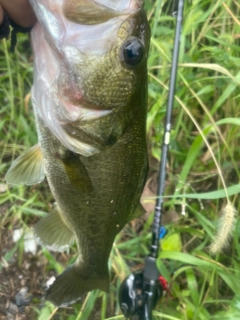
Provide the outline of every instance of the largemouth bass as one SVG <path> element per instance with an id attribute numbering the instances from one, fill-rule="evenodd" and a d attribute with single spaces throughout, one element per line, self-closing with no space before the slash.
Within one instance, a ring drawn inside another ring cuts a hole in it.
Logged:
<path id="1" fill-rule="evenodd" d="M 126 223 L 144 213 L 140 200 L 147 173 L 146 121 L 147 103 L 147 59 L 150 35 L 149 27 L 141 0 L 29 0 L 39 21 L 32 30 L 32 43 L 34 54 L 34 84 L 32 92 L 32 98 L 37 127 L 39 143 L 19 157 L 12 165 L 6 177 L 8 183 L 29 185 L 41 182 L 46 174 L 51 191 L 56 201 L 52 211 L 36 225 L 35 233 L 40 242 L 51 250 L 64 250 L 76 240 L 79 255 L 76 263 L 68 268 L 59 276 L 48 290 L 46 298 L 58 306 L 65 306 L 81 298 L 82 294 L 97 288 L 108 292 L 109 284 L 108 259 L 115 236 Z"/>

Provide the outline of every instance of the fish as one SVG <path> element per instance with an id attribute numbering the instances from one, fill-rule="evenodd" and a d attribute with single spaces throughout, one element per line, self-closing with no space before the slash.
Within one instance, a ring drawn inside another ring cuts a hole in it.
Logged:
<path id="1" fill-rule="evenodd" d="M 129 221 L 142 215 L 144 210 L 139 201 L 146 181 L 148 169 L 146 131 L 147 101 L 147 62 L 150 38 L 150 29 L 142 0 L 29 0 L 38 20 L 31 32 L 31 38 L 34 55 L 34 81 L 32 91 L 32 104 L 35 117 L 39 143 L 22 154 L 15 160 L 6 175 L 6 181 L 11 184 L 33 185 L 41 182 L 46 177 L 55 202 L 51 211 L 35 225 L 35 236 L 42 245 L 53 251 L 64 251 L 75 242 L 79 253 L 76 262 L 59 275 L 46 293 L 46 299 L 58 306 L 64 307 L 82 298 L 85 293 L 97 289 L 108 292 L 110 283 L 108 265 L 108 260 L 115 237 Z"/>

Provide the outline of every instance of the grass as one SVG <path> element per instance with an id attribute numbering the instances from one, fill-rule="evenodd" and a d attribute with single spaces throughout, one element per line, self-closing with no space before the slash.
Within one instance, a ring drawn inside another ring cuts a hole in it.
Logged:
<path id="1" fill-rule="evenodd" d="M 161 272 L 169 282 L 170 292 L 157 305 L 154 312 L 154 319 L 195 320 L 239 319 L 240 307 L 240 246 L 239 242 L 240 222 L 237 222 L 229 246 L 216 256 L 210 254 L 209 246 L 215 236 L 216 222 L 222 208 L 230 201 L 238 212 L 240 141 L 240 111 L 239 107 L 240 95 L 240 6 L 237 0 L 215 1 L 185 0 L 184 24 L 182 32 L 177 86 L 176 90 L 166 186 L 165 217 L 175 215 L 179 218 L 176 222 L 166 218 L 168 234 L 163 240 L 158 265 Z M 45 182 L 39 186 L 6 188 L 4 176 L 12 161 L 25 149 L 35 144 L 37 140 L 34 119 L 29 98 L 33 75 L 32 58 L 29 42 L 27 36 L 19 36 L 19 42 L 13 55 L 8 54 L 9 43 L 5 41 L 0 42 L 0 72 L 1 76 L 0 95 L 0 198 L 1 256 L 0 274 L 13 274 L 17 264 L 18 274 L 23 274 L 29 257 L 23 252 L 23 237 L 15 244 L 8 242 L 6 234 L 11 234 L 13 228 L 20 227 L 27 231 L 47 211 L 53 199 Z M 126 226 L 116 238 L 109 262 L 112 280 L 109 295 L 97 291 L 89 293 L 82 304 L 75 304 L 69 308 L 57 310 L 49 303 L 44 304 L 41 300 L 41 294 L 37 294 L 32 282 L 27 282 L 35 298 L 27 310 L 30 319 L 82 319 L 106 319 L 110 320 L 124 319 L 120 312 L 117 300 L 118 290 L 122 280 L 134 269 L 142 266 L 144 256 L 147 252 L 150 239 L 150 228 L 153 215 L 149 213 L 149 219 L 144 225 L 135 221 Z M 150 153 L 151 174 L 148 181 L 150 185 L 154 180 L 154 174 L 158 168 L 168 90 L 175 21 L 170 15 L 171 7 L 164 1 L 145 0 L 145 4 L 152 29 L 152 38 L 149 59 L 149 110 L 147 120 L 147 130 Z M 76 254 L 76 248 L 72 247 L 70 254 L 54 254 L 42 248 L 30 262 L 37 268 L 39 287 L 52 275 L 61 272 L 68 263 L 72 263 Z M 7 298 L 12 301 L 22 285 L 16 280 L 14 289 L 7 287 Z M 0 303 L 4 296 L 5 289 L 0 280 Z M 151 202 L 152 198 L 144 201 Z"/>

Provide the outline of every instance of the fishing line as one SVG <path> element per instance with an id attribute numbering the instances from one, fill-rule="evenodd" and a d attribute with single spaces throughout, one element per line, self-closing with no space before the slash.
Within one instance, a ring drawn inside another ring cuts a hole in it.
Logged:
<path id="1" fill-rule="evenodd" d="M 177 72 L 179 52 L 183 15 L 184 0 L 180 0 L 173 3 L 173 16 L 176 17 L 176 21 L 175 36 L 171 70 L 169 91 L 168 98 L 166 116 L 163 139 L 161 150 L 161 156 L 157 197 L 152 228 L 152 237 L 149 255 L 145 258 L 144 271 L 130 275 L 121 285 L 119 295 L 120 306 L 123 313 L 126 317 L 135 320 L 152 320 L 152 312 L 158 300 L 162 295 L 165 288 L 165 283 L 159 272 L 156 264 L 160 249 L 160 243 L 161 233 L 165 231 L 161 229 L 161 223 L 163 208 L 163 198 L 165 187 L 166 170 L 167 158 L 170 140 L 171 123 Z"/>

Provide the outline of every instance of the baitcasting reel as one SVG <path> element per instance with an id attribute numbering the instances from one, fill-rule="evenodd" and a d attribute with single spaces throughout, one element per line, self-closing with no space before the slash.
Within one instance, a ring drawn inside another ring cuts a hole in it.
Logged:
<path id="1" fill-rule="evenodd" d="M 144 270 L 130 275 L 131 276 L 127 277 L 121 285 L 119 293 L 119 299 L 120 307 L 124 316 L 129 319 L 134 320 L 150 320 L 152 319 L 151 315 L 152 311 L 156 305 L 158 300 L 162 297 L 164 293 L 167 289 L 167 283 L 165 279 L 160 275 L 156 266 L 156 259 L 149 256 L 145 260 L 145 266 Z"/>

